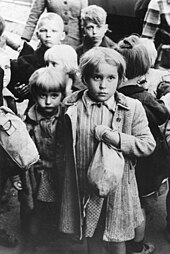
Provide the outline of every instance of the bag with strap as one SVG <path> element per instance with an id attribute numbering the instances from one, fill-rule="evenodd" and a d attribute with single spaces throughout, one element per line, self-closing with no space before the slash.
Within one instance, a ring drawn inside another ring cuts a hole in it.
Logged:
<path id="1" fill-rule="evenodd" d="M 22 169 L 26 170 L 28 169 L 35 163 L 39 160 L 39 154 L 37 149 L 27 130 L 25 123 L 11 110 L 7 107 L 5 106 L 1 106 L 0 109 L 0 144 L 2 147 L 14 162 Z"/>
<path id="2" fill-rule="evenodd" d="M 89 166 L 88 170 L 87 175 L 89 182 L 94 189 L 95 190 L 97 190 L 97 195 L 101 197 L 106 197 L 110 192 L 115 191 L 122 178 L 124 170 L 124 166 L 125 164 L 123 154 L 118 149 L 111 145 L 108 145 L 101 141 L 99 143 L 93 158 Z"/>

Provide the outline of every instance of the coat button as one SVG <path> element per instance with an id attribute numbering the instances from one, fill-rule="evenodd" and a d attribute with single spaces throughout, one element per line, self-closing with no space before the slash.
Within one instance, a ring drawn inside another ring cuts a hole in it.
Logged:
<path id="1" fill-rule="evenodd" d="M 121 120 L 121 118 L 119 117 L 115 120 L 118 122 L 122 121 Z"/>

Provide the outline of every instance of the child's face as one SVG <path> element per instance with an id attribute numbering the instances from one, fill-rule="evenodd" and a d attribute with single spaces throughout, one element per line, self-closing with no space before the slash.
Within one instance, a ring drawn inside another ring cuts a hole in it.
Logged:
<path id="1" fill-rule="evenodd" d="M 3 86 L 4 87 L 6 87 L 9 83 L 11 76 L 10 61 L 8 57 L 4 55 L 1 55 L 0 58 L 0 66 L 4 71 Z"/>
<path id="2" fill-rule="evenodd" d="M 90 94 L 92 98 L 96 101 L 101 102 L 103 102 L 107 100 L 114 95 L 117 88 L 118 83 L 119 79 L 118 74 L 117 67 L 109 64 L 105 62 L 104 63 L 100 63 L 96 69 L 95 68 L 94 72 L 87 82 L 87 86 Z"/>
<path id="3" fill-rule="evenodd" d="M 55 114 L 57 110 L 59 105 L 61 102 L 62 97 L 62 93 L 60 92 L 42 92 L 41 94 L 37 96 L 36 100 L 39 108 L 44 115 L 50 115 L 48 116 Z"/>
<path id="4" fill-rule="evenodd" d="M 50 60 L 46 61 L 46 66 L 50 67 L 54 67 L 56 69 L 60 71 L 63 70 L 61 71 L 65 70 L 65 65 L 62 59 L 57 59 L 53 60 L 52 61 Z"/>
<path id="5" fill-rule="evenodd" d="M 43 45 L 47 47 L 48 48 L 50 48 L 55 45 L 61 44 L 61 41 L 64 39 L 65 35 L 62 29 L 55 24 L 57 23 L 51 20 L 45 19 L 46 20 L 42 21 L 41 25 L 38 30 L 37 32 L 37 36 Z"/>
<path id="6" fill-rule="evenodd" d="M 98 44 L 96 43 L 101 42 L 108 28 L 108 25 L 106 24 L 100 25 L 99 27 L 99 25 L 94 23 L 90 21 L 87 21 L 85 26 L 84 29 L 85 34 L 86 34 L 91 41 L 95 44 Z"/>

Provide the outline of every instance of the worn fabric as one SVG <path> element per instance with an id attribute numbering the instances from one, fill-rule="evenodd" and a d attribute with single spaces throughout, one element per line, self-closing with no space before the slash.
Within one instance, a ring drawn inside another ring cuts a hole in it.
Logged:
<path id="1" fill-rule="evenodd" d="M 134 229 L 142 223 L 143 217 L 141 210 L 136 181 L 134 168 L 136 161 L 135 157 L 140 157 L 149 155 L 154 150 L 155 142 L 149 129 L 148 124 L 144 110 L 140 102 L 136 100 L 123 96 L 122 94 L 116 93 L 116 102 L 115 113 L 111 110 L 106 111 L 108 116 L 106 123 L 117 128 L 120 134 L 120 148 L 125 158 L 125 166 L 122 181 L 115 192 L 110 194 L 107 199 L 107 205 L 105 229 L 102 240 L 119 242 L 126 241 L 134 238 Z M 98 221 L 100 217 L 100 213 L 102 208 L 104 199 L 97 196 L 92 192 L 86 189 L 86 196 L 89 195 L 89 202 L 85 202 L 85 206 L 82 206 L 80 191 L 81 191 L 79 177 L 78 178 L 79 173 L 77 169 L 77 165 L 76 145 L 80 138 L 77 134 L 77 126 L 80 126 L 82 119 L 78 117 L 80 109 L 78 105 L 82 103 L 83 90 L 81 92 L 72 94 L 73 95 L 66 99 L 65 104 L 68 108 L 66 115 L 66 128 L 67 138 L 66 161 L 66 166 L 61 209 L 60 228 L 62 232 L 75 234 L 82 238 L 82 227 L 85 226 L 85 235 L 91 237 L 92 237 Z M 92 137 L 87 138 L 85 141 L 86 145 L 83 144 L 82 149 L 87 146 L 89 141 L 94 139 L 93 131 L 91 130 Z M 86 123 L 90 123 L 90 117 L 85 116 L 86 110 L 82 111 L 83 120 L 84 118 L 89 121 Z M 84 211 L 86 215 L 85 218 L 86 224 L 83 223 L 83 217 Z M 87 166 L 88 162 L 83 165 Z M 89 112 L 92 113 L 92 108 Z M 94 108 L 98 107 L 97 104 Z"/>
<path id="2" fill-rule="evenodd" d="M 36 145 L 40 155 L 40 161 L 31 167 L 30 171 L 23 172 L 20 176 L 23 185 L 23 189 L 19 193 L 19 198 L 21 202 L 21 205 L 25 204 L 28 208 L 33 209 L 35 201 L 38 200 L 44 202 L 56 202 L 60 195 L 62 181 L 62 177 L 64 169 L 64 151 L 63 140 L 64 138 L 63 129 L 62 110 L 60 109 L 58 113 L 50 118 L 43 118 L 37 111 L 35 104 L 28 112 L 26 122 L 29 133 Z"/>
<path id="3" fill-rule="evenodd" d="M 88 37 L 85 36 L 82 44 L 78 46 L 76 50 L 78 57 L 78 61 L 79 61 L 81 56 L 87 51 L 93 47 L 94 47 L 94 46 L 91 41 L 90 41 Z M 117 44 L 110 39 L 109 37 L 105 36 L 104 36 L 100 45 L 98 46 L 103 47 L 113 48 L 115 49 Z"/>
<path id="4" fill-rule="evenodd" d="M 169 44 L 170 42 L 170 3 L 166 0 L 151 0 L 148 6 L 148 9 L 145 16 L 144 21 L 142 33 L 142 37 L 143 37 L 155 40 L 158 33 L 159 32 L 162 38 L 158 38 L 159 41 L 157 42 L 156 43 L 157 48 L 161 43 L 165 44 Z"/>
<path id="5" fill-rule="evenodd" d="M 63 44 L 67 44 L 73 46 L 74 48 L 78 46 L 80 44 L 82 35 L 80 18 L 81 10 L 82 8 L 87 7 L 88 3 L 88 0 L 56 0 L 58 1 L 52 0 L 35 0 L 33 4 L 25 27 L 22 36 L 22 38 L 27 40 L 30 41 L 36 26 L 38 20 L 41 14 L 46 10 L 48 11 L 46 12 L 54 12 L 60 15 L 62 18 L 64 22 L 64 29 L 66 36 L 67 37 L 63 40 Z"/>

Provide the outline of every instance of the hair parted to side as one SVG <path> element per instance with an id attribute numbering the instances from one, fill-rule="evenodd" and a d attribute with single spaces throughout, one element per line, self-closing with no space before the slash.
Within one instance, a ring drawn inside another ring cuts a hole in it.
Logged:
<path id="1" fill-rule="evenodd" d="M 151 61 L 148 52 L 145 45 L 142 45 L 144 44 L 140 42 L 140 38 L 136 39 L 137 40 L 132 40 L 132 36 L 129 36 L 118 42 L 117 49 L 116 49 L 124 58 L 126 62 L 126 76 L 128 79 L 132 79 L 136 77 L 145 75 L 148 71 L 151 66 Z"/>
<path id="2" fill-rule="evenodd" d="M 5 21 L 1 15 L 0 17 L 0 37 L 2 35 L 5 29 Z"/>
<path id="3" fill-rule="evenodd" d="M 56 13 L 50 12 L 46 12 L 48 13 L 43 13 L 40 17 L 37 24 L 37 30 L 39 30 L 39 29 L 45 21 L 46 20 L 55 22 L 57 27 L 58 27 L 62 30 L 60 31 L 64 31 L 64 23 L 62 17 Z"/>
<path id="4" fill-rule="evenodd" d="M 73 74 L 77 73 L 78 69 L 77 56 L 77 54 L 74 48 L 69 45 L 62 44 L 60 45 L 55 45 L 47 50 L 45 53 L 44 58 L 45 62 L 54 62 L 60 60 L 62 61 L 65 67 L 67 73 L 69 74 Z"/>
<path id="5" fill-rule="evenodd" d="M 99 67 L 97 66 L 101 63 L 106 63 L 110 65 L 116 66 L 118 71 L 119 81 L 118 83 L 120 84 L 125 75 L 126 65 L 125 61 L 121 54 L 120 54 L 115 50 L 111 48 L 101 47 L 95 47 L 85 52 L 80 59 L 80 64 L 79 66 L 82 80 L 85 84 L 88 83 L 89 78 L 92 77 L 93 74 L 95 69 Z"/>
<path id="6" fill-rule="evenodd" d="M 107 24 L 106 23 L 107 14 L 106 12 L 102 7 L 95 5 L 90 5 L 82 9 L 81 14 L 81 18 L 83 25 L 86 25 L 86 22 L 90 21 L 100 26 L 101 25 Z"/>
<path id="7" fill-rule="evenodd" d="M 34 98 L 43 92 L 61 92 L 64 96 L 65 92 L 65 74 L 64 72 L 55 70 L 55 68 L 47 67 L 42 67 L 34 72 L 31 76 L 29 80 L 29 83 L 30 91 Z"/>

